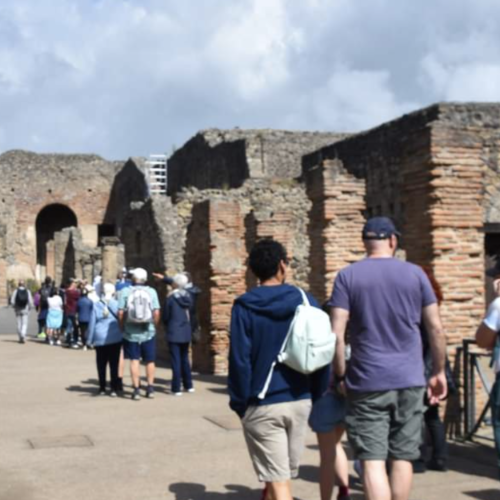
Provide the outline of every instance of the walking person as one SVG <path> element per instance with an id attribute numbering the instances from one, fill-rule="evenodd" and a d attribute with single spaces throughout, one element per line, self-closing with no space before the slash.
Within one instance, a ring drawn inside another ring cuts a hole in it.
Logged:
<path id="1" fill-rule="evenodd" d="M 146 373 L 147 381 L 146 396 L 150 399 L 154 398 L 154 382 L 156 351 L 156 329 L 159 325 L 160 317 L 160 309 L 157 291 L 147 285 L 148 272 L 140 267 L 132 271 L 132 286 L 122 290 L 119 299 L 119 319 L 120 327 L 123 332 L 124 358 L 130 360 L 130 368 L 133 387 L 133 393 L 132 398 L 136 401 L 140 400 L 140 359 L 146 364 Z"/>
<path id="2" fill-rule="evenodd" d="M 26 288 L 24 280 L 19 280 L 17 289 L 12 294 L 10 301 L 11 306 L 13 307 L 16 315 L 17 331 L 19 343 L 24 344 L 26 338 L 28 326 L 29 314 L 30 310 L 34 307 L 33 299 L 30 290 Z"/>
<path id="3" fill-rule="evenodd" d="M 118 375 L 118 368 L 123 337 L 118 320 L 118 303 L 115 298 L 115 286 L 110 283 L 105 283 L 103 287 L 104 294 L 102 299 L 93 305 L 87 332 L 87 343 L 95 348 L 96 354 L 96 361 L 99 383 L 99 395 L 106 395 L 106 375 L 108 364 L 110 372 L 110 396 L 115 398 L 120 390 L 120 383 Z"/>
<path id="4" fill-rule="evenodd" d="M 435 404 L 446 396 L 447 384 L 444 370 L 446 345 L 435 295 L 428 278 L 420 267 L 394 258 L 399 234 L 391 220 L 384 217 L 376 217 L 367 221 L 361 233 L 368 257 L 341 270 L 337 275 L 329 304 L 332 308 L 332 326 L 338 341 L 334 362 L 336 380 L 340 391 L 346 391 L 348 406 L 346 421 L 349 440 L 356 456 L 362 462 L 364 491 L 368 500 L 408 500 L 412 482 L 412 463 L 419 455 L 425 382 L 420 327 L 422 320 L 428 333 L 433 362 L 433 372 L 427 384 L 430 404 Z M 349 320 L 351 357 L 346 371 L 344 344 L 346 326 Z M 386 462 L 390 459 L 390 480 L 386 471 Z"/>
<path id="5" fill-rule="evenodd" d="M 493 433 L 494 431 L 495 446 L 497 457 L 497 463 L 500 477 L 500 261 L 498 261 L 494 267 L 487 270 L 486 274 L 495 280 L 493 284 L 496 297 L 489 306 L 486 316 L 478 328 L 475 335 L 476 340 L 479 347 L 485 348 L 493 351 L 492 359 L 495 376 L 495 381 L 490 393 Z"/>
<path id="6" fill-rule="evenodd" d="M 46 333 L 46 320 L 48 313 L 48 299 L 53 286 L 51 277 L 47 276 L 44 281 L 39 291 L 39 296 L 38 313 L 38 317 L 39 329 L 41 328 L 37 337 L 39 339 L 48 341 Z"/>
<path id="7" fill-rule="evenodd" d="M 65 292 L 65 304 L 66 326 L 66 341 L 67 345 L 77 349 L 79 345 L 78 324 L 76 320 L 77 308 L 78 301 L 80 297 L 80 292 L 78 289 L 77 284 L 74 278 L 69 278 Z"/>
<path id="8" fill-rule="evenodd" d="M 255 244 L 250 253 L 249 267 L 261 284 L 235 300 L 232 311 L 230 344 L 228 385 L 231 409 L 240 417 L 249 453 L 258 479 L 266 484 L 262 499 L 292 500 L 290 479 L 297 477 L 307 429 L 307 421 L 311 408 L 311 396 L 318 397 L 324 392 L 328 384 L 328 366 L 308 376 L 298 372 L 281 363 L 276 364 L 263 400 L 258 397 L 266 384 L 266 380 L 282 346 L 297 308 L 303 301 L 300 290 L 285 283 L 288 261 L 286 251 L 279 242 L 267 238 Z M 310 303 L 317 307 L 314 297 L 308 296 Z"/>
<path id="9" fill-rule="evenodd" d="M 47 338 L 49 345 L 61 345 L 60 337 L 60 333 L 63 322 L 63 317 L 64 311 L 63 300 L 57 289 L 53 287 L 50 292 L 50 295 L 47 300 L 48 306 L 48 311 L 46 320 Z"/>
<path id="10" fill-rule="evenodd" d="M 87 332 L 88 326 L 90 321 L 94 303 L 88 296 L 88 288 L 82 288 L 80 297 L 78 300 L 76 309 L 82 345 L 84 350 L 86 350 L 88 345 L 87 338 Z"/>
<path id="11" fill-rule="evenodd" d="M 189 357 L 189 348 L 192 337 L 192 330 L 190 314 L 192 303 L 191 294 L 185 289 L 188 283 L 188 279 L 185 274 L 175 274 L 172 280 L 173 290 L 166 299 L 163 314 L 163 321 L 165 326 L 166 336 L 169 347 L 172 371 L 171 393 L 176 396 L 182 396 L 181 387 L 181 380 L 184 391 L 190 393 L 194 392 Z"/>
<path id="12" fill-rule="evenodd" d="M 321 500 L 331 500 L 335 484 L 338 488 L 337 500 L 350 500 L 348 459 L 341 443 L 342 437 L 345 431 L 345 423 L 346 405 L 345 396 L 337 392 L 334 377 L 332 377 L 328 390 L 314 404 L 309 419 L 309 424 L 312 430 L 316 433 L 320 455 L 320 492 Z"/>

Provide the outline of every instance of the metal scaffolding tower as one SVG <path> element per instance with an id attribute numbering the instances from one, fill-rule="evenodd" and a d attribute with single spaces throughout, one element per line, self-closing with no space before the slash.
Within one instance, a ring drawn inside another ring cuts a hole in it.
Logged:
<path id="1" fill-rule="evenodd" d="M 167 156 L 163 154 L 151 154 L 146 162 L 148 169 L 148 178 L 151 194 L 167 194 Z"/>

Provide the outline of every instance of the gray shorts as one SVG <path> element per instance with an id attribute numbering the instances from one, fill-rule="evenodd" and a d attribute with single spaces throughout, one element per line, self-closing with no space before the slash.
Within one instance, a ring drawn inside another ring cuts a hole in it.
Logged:
<path id="1" fill-rule="evenodd" d="M 421 441 L 421 430 L 423 411 L 424 388 L 417 387 L 381 392 L 348 392 L 347 398 L 348 404 L 346 423 L 349 441 L 357 458 L 361 460 L 385 460 L 390 459 L 411 461 L 420 457 L 419 448 Z"/>
<path id="2" fill-rule="evenodd" d="M 242 420 L 244 434 L 252 463 L 259 480 L 263 482 L 270 482 L 283 481 L 297 477 L 307 429 L 307 422 L 311 407 L 311 401 L 307 399 L 298 401 L 258 406 L 249 406 Z"/>

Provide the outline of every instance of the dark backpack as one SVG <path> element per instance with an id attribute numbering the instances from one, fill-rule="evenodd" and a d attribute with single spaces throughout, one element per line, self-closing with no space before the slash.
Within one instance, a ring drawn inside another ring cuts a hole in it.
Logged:
<path id="1" fill-rule="evenodd" d="M 27 289 L 23 288 L 18 288 L 16 292 L 15 303 L 15 307 L 18 309 L 23 309 L 27 306 L 29 301 L 29 297 Z"/>
<path id="2" fill-rule="evenodd" d="M 43 309 L 48 309 L 48 299 L 50 295 L 51 289 L 48 287 L 45 287 L 45 286 L 41 288 L 40 293 L 40 308 Z"/>

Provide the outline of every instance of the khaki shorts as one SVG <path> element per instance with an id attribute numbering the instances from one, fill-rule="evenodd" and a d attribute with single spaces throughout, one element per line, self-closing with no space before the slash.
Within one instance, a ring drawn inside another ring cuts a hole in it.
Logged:
<path id="1" fill-rule="evenodd" d="M 246 412 L 242 422 L 246 442 L 253 465 L 259 480 L 263 482 L 270 482 L 283 481 L 297 477 L 307 429 L 307 422 L 312 402 L 308 399 L 298 401 L 249 407 Z"/>
<path id="2" fill-rule="evenodd" d="M 423 411 L 424 388 L 417 387 L 404 389 L 379 392 L 348 392 L 347 398 L 348 404 L 346 422 L 349 441 L 356 457 L 361 460 L 386 460 L 387 458 L 411 461 L 417 459 L 420 455 L 419 448 L 421 441 L 421 430 Z"/>

